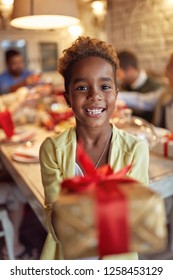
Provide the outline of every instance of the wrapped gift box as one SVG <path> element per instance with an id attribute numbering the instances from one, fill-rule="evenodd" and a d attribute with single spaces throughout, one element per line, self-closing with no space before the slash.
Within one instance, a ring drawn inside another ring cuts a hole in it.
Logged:
<path id="1" fill-rule="evenodd" d="M 102 256 L 136 251 L 142 253 L 152 253 L 161 251 L 166 247 L 167 242 L 166 218 L 164 205 L 163 201 L 157 193 L 135 181 L 125 176 L 130 167 L 127 167 L 114 175 L 113 172 L 109 166 L 105 166 L 96 170 L 92 170 L 91 165 L 87 162 L 85 171 L 88 174 L 84 177 L 77 177 L 66 180 L 62 183 L 62 189 L 71 193 L 61 194 L 54 206 L 54 210 L 56 214 L 56 218 L 54 221 L 54 227 L 57 238 L 61 241 L 65 259 L 77 259 L 95 256 Z"/>
<path id="2" fill-rule="evenodd" d="M 126 196 L 128 201 L 127 205 L 128 209 L 127 218 L 128 226 L 127 233 L 123 232 L 123 228 L 121 219 L 125 213 L 119 211 L 119 227 L 117 227 L 111 224 L 111 229 L 105 228 L 106 232 L 108 230 L 107 234 L 105 237 L 105 246 L 108 247 L 109 235 L 112 234 L 115 236 L 115 244 L 110 244 L 106 254 L 102 255 L 108 255 L 135 251 L 141 253 L 151 253 L 158 252 L 164 249 L 167 243 L 166 222 L 163 200 L 155 193 L 151 190 L 139 184 L 134 184 L 130 186 L 127 183 L 120 186 L 121 190 Z M 76 259 L 96 256 L 100 255 L 99 248 L 99 242 L 98 221 L 96 215 L 97 208 L 95 204 L 95 195 L 73 194 L 61 195 L 58 200 L 58 207 L 56 204 L 57 220 L 57 228 L 56 233 L 62 244 L 65 259 Z M 121 249 L 121 242 L 125 242 L 123 239 L 125 234 L 127 234 L 128 243 L 127 250 Z M 113 224 L 114 220 L 114 215 L 109 211 Z M 115 205 L 114 211 L 118 211 L 119 206 Z M 121 205 L 121 200 L 116 203 Z M 107 222 L 102 226 L 107 227 Z M 122 229 L 118 228 L 122 225 Z M 108 231 L 112 229 L 112 233 Z M 111 245 L 111 252 L 109 250 Z"/>
<path id="3" fill-rule="evenodd" d="M 164 135 L 166 136 L 160 138 L 160 139 L 155 146 L 151 148 L 151 151 L 165 157 L 173 158 L 173 133 L 169 134 Z"/>

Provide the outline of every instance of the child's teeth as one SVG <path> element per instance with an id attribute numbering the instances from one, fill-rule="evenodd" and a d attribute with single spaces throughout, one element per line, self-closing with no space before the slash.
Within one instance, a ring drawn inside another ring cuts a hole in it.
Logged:
<path id="1" fill-rule="evenodd" d="M 103 110 L 104 109 L 86 109 L 86 110 L 89 114 L 94 115 L 101 114 Z"/>

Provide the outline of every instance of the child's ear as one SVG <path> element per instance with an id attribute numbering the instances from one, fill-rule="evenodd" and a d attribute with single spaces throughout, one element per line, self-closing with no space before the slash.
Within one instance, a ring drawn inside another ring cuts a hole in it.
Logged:
<path id="1" fill-rule="evenodd" d="M 117 97 L 119 92 L 119 88 L 116 88 L 116 99 Z"/>
<path id="2" fill-rule="evenodd" d="M 63 94 L 64 97 L 66 101 L 68 107 L 72 107 L 71 106 L 69 98 L 69 94 L 68 93 L 64 91 Z"/>
<path id="3" fill-rule="evenodd" d="M 115 97 L 117 101 L 117 98 L 119 90 L 116 86 L 115 93 Z"/>
<path id="4" fill-rule="evenodd" d="M 115 104 L 116 104 L 119 90 L 120 89 L 116 88 L 115 93 Z"/>

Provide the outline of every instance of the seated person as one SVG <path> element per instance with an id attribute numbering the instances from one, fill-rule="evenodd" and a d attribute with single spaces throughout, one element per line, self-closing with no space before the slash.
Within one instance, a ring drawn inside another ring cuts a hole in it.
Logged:
<path id="1" fill-rule="evenodd" d="M 27 259 L 31 258 L 31 252 L 27 252 L 26 248 L 25 247 L 20 241 L 20 228 L 23 220 L 24 214 L 24 208 L 25 200 L 18 188 L 15 184 L 11 177 L 3 165 L 1 161 L 0 162 L 0 206 L 5 205 L 8 211 L 9 217 L 10 218 L 13 225 L 14 231 L 14 250 L 15 258 L 18 259 L 23 259 L 21 258 Z M 15 97 L 16 99 L 16 93 L 12 94 L 8 94 L 4 99 L 4 96 L 0 96 L 0 115 L 5 109 L 6 111 L 6 106 L 8 103 L 8 111 L 12 113 L 13 113 L 21 108 L 23 103 L 26 96 L 27 95 L 20 95 L 20 97 L 17 102 L 13 103 L 8 100 L 12 101 Z M 2 251 L 3 256 L 2 256 L 5 260 L 7 257 L 7 252 L 5 246 Z"/>
<path id="2" fill-rule="evenodd" d="M 154 119 L 154 124 L 157 126 L 165 128 L 171 130 L 169 131 L 173 131 L 173 86 L 173 53 L 172 53 L 167 64 L 165 72 L 165 76 L 167 77 L 168 81 L 168 85 L 164 92 L 158 101 L 155 112 Z"/>
<path id="3" fill-rule="evenodd" d="M 33 86 L 37 84 L 40 80 L 40 75 L 33 74 L 29 71 L 24 68 L 24 62 L 23 57 L 18 50 L 8 50 L 5 54 L 6 67 L 7 69 L 5 72 L 0 75 L 0 95 L 16 91 L 19 88 L 25 86 Z"/>
<path id="4" fill-rule="evenodd" d="M 0 206 L 3 206 L 2 205 L 6 207 L 8 211 L 9 217 L 12 223 L 14 231 L 14 250 L 15 258 L 18 259 L 22 258 L 25 254 L 25 258 L 27 253 L 25 247 L 20 241 L 20 229 L 22 222 L 24 214 L 24 202 L 25 202 L 23 197 L 19 190 L 9 175 L 6 171 L 1 162 L 0 163 Z M 6 259 L 7 257 L 7 252 L 5 246 L 2 251 L 2 258 Z"/>
<path id="5" fill-rule="evenodd" d="M 162 87 L 156 91 L 143 94 L 139 92 L 130 92 L 130 95 L 129 92 L 121 91 L 119 92 L 118 97 L 119 100 L 123 100 L 125 102 L 126 106 L 130 108 L 134 111 L 134 115 L 136 115 L 145 119 L 151 122 L 153 122 L 153 118 L 149 116 L 153 116 L 153 112 L 157 103 L 157 102 L 162 95 L 165 89 L 166 88 Z"/>
<path id="6" fill-rule="evenodd" d="M 160 89 L 162 85 L 156 82 L 152 77 L 148 76 L 144 69 L 139 69 L 138 60 L 135 54 L 129 51 L 119 51 L 118 55 L 120 67 L 117 74 L 120 85 L 120 92 L 126 91 L 126 96 L 123 98 L 123 93 L 121 97 L 126 101 L 127 105 L 133 109 L 134 114 L 147 120 L 151 122 L 152 120 L 154 107 L 161 93 Z M 131 94 L 128 99 L 127 92 L 133 92 Z"/>

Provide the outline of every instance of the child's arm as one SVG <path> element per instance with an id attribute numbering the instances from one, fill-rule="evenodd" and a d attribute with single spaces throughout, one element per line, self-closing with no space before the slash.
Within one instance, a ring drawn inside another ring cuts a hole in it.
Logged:
<path id="1" fill-rule="evenodd" d="M 55 236 L 54 228 L 52 225 L 52 214 L 53 206 L 54 202 L 55 202 L 60 190 L 61 174 L 58 164 L 56 156 L 56 152 L 54 144 L 51 138 L 46 138 L 46 139 L 42 144 L 40 150 L 40 161 L 41 169 L 42 183 L 44 188 L 45 198 L 45 205 L 46 219 L 46 223 L 48 230 L 53 236 L 56 241 L 57 241 L 56 234 Z"/>
<path id="2" fill-rule="evenodd" d="M 149 153 L 148 144 L 144 141 L 139 141 L 136 145 L 134 149 L 134 151 L 132 159 L 132 168 L 129 174 L 130 176 L 139 181 L 145 185 L 148 185 L 149 181 L 148 175 L 149 163 Z"/>

